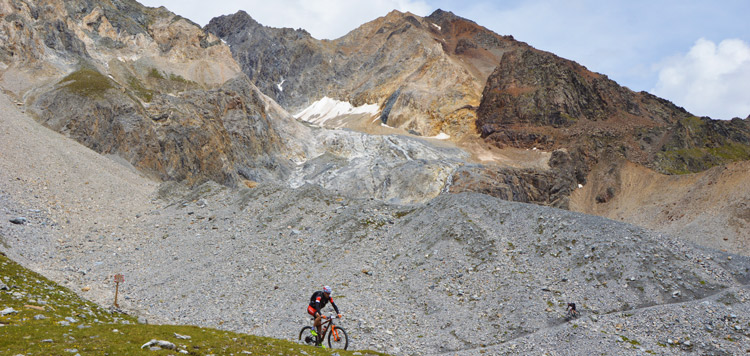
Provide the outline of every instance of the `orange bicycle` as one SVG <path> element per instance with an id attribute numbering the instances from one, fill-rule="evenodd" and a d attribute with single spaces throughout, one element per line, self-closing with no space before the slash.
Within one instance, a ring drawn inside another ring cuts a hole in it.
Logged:
<path id="1" fill-rule="evenodd" d="M 329 348 L 347 349 L 348 345 L 348 337 L 346 332 L 342 327 L 338 326 L 334 323 L 335 315 L 326 317 L 321 326 L 321 335 L 318 335 L 314 326 L 306 326 L 302 328 L 299 334 L 299 341 L 305 344 L 320 346 L 327 337 L 327 341 Z"/>

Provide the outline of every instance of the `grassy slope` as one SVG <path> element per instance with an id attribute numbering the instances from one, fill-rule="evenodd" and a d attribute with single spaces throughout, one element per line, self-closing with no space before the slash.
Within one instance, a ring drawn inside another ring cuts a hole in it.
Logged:
<path id="1" fill-rule="evenodd" d="M 131 355 L 136 354 L 159 355 L 175 355 L 182 349 L 192 355 L 331 355 L 331 351 L 303 345 L 288 341 L 254 336 L 192 326 L 160 325 L 139 325 L 134 317 L 122 314 L 114 313 L 96 304 L 80 298 L 76 294 L 21 266 L 0 254 L 0 281 L 7 286 L 8 290 L 0 290 L 0 311 L 10 307 L 19 312 L 0 316 L 0 354 L 7 355 L 25 354 L 30 355 L 63 355 L 79 353 L 83 355 Z M 178 350 L 164 350 L 152 351 L 140 347 L 153 339 L 169 341 L 177 345 Z M 340 355 L 382 355 L 371 351 L 336 351 Z M 174 333 L 191 336 L 190 340 L 178 339 Z M 296 332 L 297 326 L 289 327 Z"/>

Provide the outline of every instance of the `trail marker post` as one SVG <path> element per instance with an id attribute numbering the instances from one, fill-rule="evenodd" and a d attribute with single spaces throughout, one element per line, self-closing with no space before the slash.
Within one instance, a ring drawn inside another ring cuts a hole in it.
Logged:
<path id="1" fill-rule="evenodd" d="M 115 307 L 119 308 L 119 306 L 117 302 L 118 299 L 119 285 L 122 282 L 124 282 L 124 276 L 121 274 L 117 274 L 114 276 L 114 280 L 116 284 L 116 290 L 114 304 Z"/>

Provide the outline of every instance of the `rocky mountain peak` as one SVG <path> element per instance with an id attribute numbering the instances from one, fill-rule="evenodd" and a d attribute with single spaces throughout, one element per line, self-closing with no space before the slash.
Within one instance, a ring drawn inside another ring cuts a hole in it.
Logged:
<path id="1" fill-rule="evenodd" d="M 441 26 L 445 24 L 448 24 L 452 22 L 459 21 L 471 23 L 476 24 L 475 22 L 465 18 L 456 15 L 450 11 L 445 11 L 441 9 L 436 9 L 433 13 L 426 17 L 426 19 L 437 24 Z"/>
<path id="2" fill-rule="evenodd" d="M 442 132 L 457 139 L 476 134 L 474 108 L 478 106 L 485 82 L 505 51 L 521 44 L 447 12 L 437 12 L 430 18 L 424 18 L 408 13 L 393 11 L 386 15 L 362 25 L 341 38 L 331 41 L 318 41 L 307 35 L 280 29 L 257 27 L 251 35 L 248 26 L 227 17 L 216 18 L 205 28 L 229 43 L 243 70 L 263 92 L 271 97 L 292 113 L 300 112 L 324 96 L 356 105 L 375 104 L 381 108 L 381 123 L 422 135 L 433 136 Z"/>

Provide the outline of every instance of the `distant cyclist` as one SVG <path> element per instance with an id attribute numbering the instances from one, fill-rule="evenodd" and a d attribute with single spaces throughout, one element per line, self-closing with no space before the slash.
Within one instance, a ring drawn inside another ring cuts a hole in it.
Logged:
<path id="1" fill-rule="evenodd" d="M 575 303 L 568 303 L 567 308 L 567 310 L 566 319 L 571 320 L 569 319 L 574 319 L 578 317 L 580 315 L 576 308 L 576 307 Z"/>
<path id="2" fill-rule="evenodd" d="M 340 319 L 341 315 L 338 308 L 331 297 L 332 289 L 328 286 L 324 286 L 322 291 L 317 291 L 312 294 L 309 305 L 307 309 L 308 314 L 309 314 L 315 318 L 314 325 L 317 331 L 317 335 L 323 335 L 321 332 L 321 326 L 322 322 L 321 319 L 326 317 L 320 311 L 330 302 Z"/>

